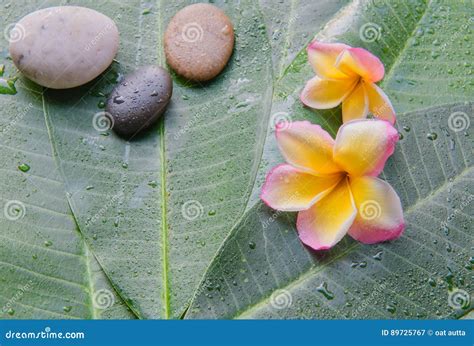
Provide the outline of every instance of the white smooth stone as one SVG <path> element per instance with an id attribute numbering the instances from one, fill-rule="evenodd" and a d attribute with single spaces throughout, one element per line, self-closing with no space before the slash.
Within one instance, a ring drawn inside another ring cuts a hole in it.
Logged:
<path id="1" fill-rule="evenodd" d="M 55 89 L 63 89 L 70 88 L 85 84 L 100 75 L 112 62 L 117 52 L 119 44 L 119 34 L 118 29 L 114 21 L 108 17 L 94 10 L 82 7 L 72 6 L 61 6 L 43 9 L 31 13 L 21 19 L 12 30 L 9 49 L 14 63 L 23 74 L 40 85 Z"/>

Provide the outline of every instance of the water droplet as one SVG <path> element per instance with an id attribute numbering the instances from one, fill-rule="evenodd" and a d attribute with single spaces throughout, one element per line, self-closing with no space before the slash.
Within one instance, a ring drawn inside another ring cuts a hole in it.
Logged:
<path id="1" fill-rule="evenodd" d="M 102 109 L 106 107 L 106 103 L 103 101 L 99 101 L 98 106 L 98 108 Z"/>
<path id="2" fill-rule="evenodd" d="M 334 299 L 334 294 L 328 290 L 327 283 L 325 282 L 323 282 L 315 289 L 322 294 L 323 294 L 326 299 L 330 300 Z"/>
<path id="3" fill-rule="evenodd" d="M 429 133 L 427 134 L 427 138 L 430 140 L 436 140 L 437 138 L 437 134 L 434 132 Z"/>
<path id="4" fill-rule="evenodd" d="M 71 311 L 72 310 L 72 306 L 64 306 L 63 309 L 63 311 L 67 313 Z"/>
<path id="5" fill-rule="evenodd" d="M 248 244 L 250 249 L 255 249 L 256 247 L 256 243 L 252 241 L 251 240 Z"/>
<path id="6" fill-rule="evenodd" d="M 216 215 L 216 210 L 210 210 L 208 213 L 209 216 L 213 216 Z"/>
<path id="7" fill-rule="evenodd" d="M 155 188 L 159 185 L 158 184 L 155 180 L 148 182 L 148 185 L 153 188 Z"/>
<path id="8" fill-rule="evenodd" d="M 125 99 L 121 96 L 117 96 L 113 98 L 113 102 L 117 104 L 121 104 L 125 102 Z"/>
<path id="9" fill-rule="evenodd" d="M 403 129 L 407 132 L 408 132 L 412 129 L 408 126 L 403 126 Z"/>
<path id="10" fill-rule="evenodd" d="M 11 308 L 10 307 L 7 311 L 8 315 L 13 316 L 15 314 L 15 310 Z"/>
<path id="11" fill-rule="evenodd" d="M 147 8 L 142 11 L 142 15 L 146 15 L 151 13 L 151 9 L 149 8 Z"/>
<path id="12" fill-rule="evenodd" d="M 360 261 L 359 267 L 363 268 L 367 267 L 367 262 L 366 261 L 362 261 L 361 263 Z"/>
<path id="13" fill-rule="evenodd" d="M 392 305 L 390 305 L 390 304 L 386 306 L 386 310 L 392 314 L 394 314 L 396 311 L 396 307 Z"/>
<path id="14" fill-rule="evenodd" d="M 48 247 L 52 245 L 52 242 L 48 240 L 47 239 L 44 243 L 44 246 Z"/>
<path id="15" fill-rule="evenodd" d="M 20 165 L 19 164 L 18 169 L 23 172 L 28 172 L 30 170 L 30 166 L 28 164 L 24 163 Z"/>
<path id="16" fill-rule="evenodd" d="M 90 185 L 86 187 L 86 190 L 90 190 L 94 189 L 94 186 Z"/>
<path id="17" fill-rule="evenodd" d="M 430 278 L 429 277 L 428 282 L 431 287 L 436 287 L 436 280 L 432 279 L 434 278 Z"/>
<path id="18" fill-rule="evenodd" d="M 154 89 L 150 95 L 153 96 L 158 96 L 159 95 L 158 91 L 155 90 Z"/>
<path id="19" fill-rule="evenodd" d="M 227 25 L 225 25 L 221 30 L 221 32 L 225 35 L 226 35 L 230 34 L 231 30 L 229 26 Z"/>
<path id="20" fill-rule="evenodd" d="M 382 259 L 382 257 L 383 251 L 380 251 L 378 252 L 372 257 L 376 260 L 381 261 Z"/>

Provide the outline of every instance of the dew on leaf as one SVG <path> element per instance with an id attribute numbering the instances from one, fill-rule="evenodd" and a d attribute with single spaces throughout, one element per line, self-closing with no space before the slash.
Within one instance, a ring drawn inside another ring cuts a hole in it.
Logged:
<path id="1" fill-rule="evenodd" d="M 319 292 L 327 299 L 330 300 L 334 299 L 334 294 L 328 289 L 327 284 L 326 282 L 323 282 L 315 289 Z"/>
<path id="2" fill-rule="evenodd" d="M 372 255 L 373 259 L 380 261 L 382 260 L 383 251 L 381 251 L 377 252 L 373 257 Z"/>
<path id="3" fill-rule="evenodd" d="M 30 170 L 30 166 L 28 164 L 24 163 L 22 165 L 21 163 L 18 167 L 19 170 L 23 172 L 28 172 Z"/>
<path id="4" fill-rule="evenodd" d="M 153 188 L 155 188 L 159 185 L 158 184 L 155 180 L 148 182 L 148 185 Z"/>
<path id="5" fill-rule="evenodd" d="M 392 314 L 394 314 L 396 311 L 396 307 L 392 305 L 390 305 L 390 304 L 386 306 L 386 310 Z"/>

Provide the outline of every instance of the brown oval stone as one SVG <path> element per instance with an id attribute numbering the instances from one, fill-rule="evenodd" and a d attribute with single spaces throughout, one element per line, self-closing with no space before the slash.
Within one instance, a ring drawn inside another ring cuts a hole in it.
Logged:
<path id="1" fill-rule="evenodd" d="M 232 53 L 234 42 L 234 32 L 232 23 L 222 10 L 212 5 L 206 4 L 193 4 L 182 9 L 173 17 L 168 26 L 164 38 L 164 46 L 167 63 L 180 75 L 188 79 L 196 81 L 206 81 L 211 79 L 218 75 L 225 67 Z"/>

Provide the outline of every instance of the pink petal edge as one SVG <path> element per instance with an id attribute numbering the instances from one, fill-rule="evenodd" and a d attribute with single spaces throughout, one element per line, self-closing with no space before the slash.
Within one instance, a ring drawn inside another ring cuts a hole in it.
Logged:
<path id="1" fill-rule="evenodd" d="M 348 233 L 352 238 L 362 243 L 367 244 L 373 244 L 388 241 L 394 240 L 398 238 L 403 234 L 405 227 L 405 223 L 403 222 L 398 225 L 392 229 L 388 230 L 381 229 L 371 229 L 370 231 L 366 229 L 350 229 Z"/>
<path id="2" fill-rule="evenodd" d="M 263 195 L 266 193 L 268 186 L 270 174 L 271 176 L 275 170 L 283 166 L 288 165 L 285 163 L 281 163 L 283 164 L 279 164 L 270 169 L 266 175 L 264 183 L 260 191 L 259 197 L 264 203 L 264 204 L 273 209 L 278 210 L 271 205 L 269 201 L 264 198 Z"/>

